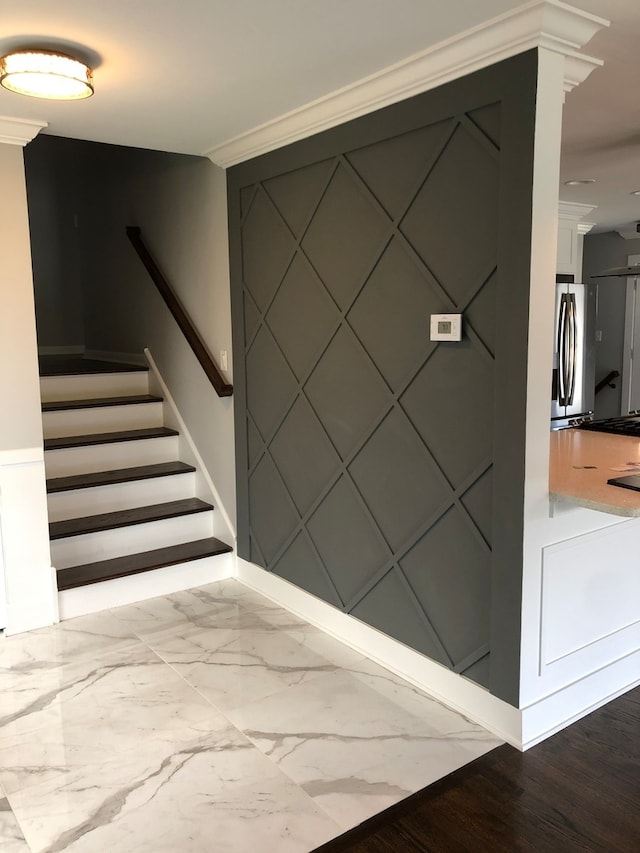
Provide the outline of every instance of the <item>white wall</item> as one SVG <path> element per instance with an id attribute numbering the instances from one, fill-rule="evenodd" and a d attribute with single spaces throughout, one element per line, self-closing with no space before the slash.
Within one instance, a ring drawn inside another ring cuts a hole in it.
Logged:
<path id="1" fill-rule="evenodd" d="M 640 644 L 637 637 L 640 620 L 640 596 L 634 600 L 635 618 L 629 618 L 629 601 L 639 569 L 640 522 L 584 509 L 550 507 L 548 495 L 549 411 L 551 392 L 553 315 L 555 280 L 559 163 L 562 105 L 562 57 L 541 49 L 540 58 L 534 180 L 531 287 L 529 338 L 526 466 L 523 556 L 523 592 L 520 707 L 522 711 L 522 740 L 526 747 L 633 685 L 640 679 Z"/>
<path id="2" fill-rule="evenodd" d="M 49 548 L 34 309 L 30 246 L 22 148 L 17 145 L 0 145 L 0 181 L 4 214 L 0 237 L 0 399 L 3 403 L 0 421 L 0 538 L 4 576 L 3 590 L 6 598 L 6 627 L 8 632 L 17 632 L 51 623 L 57 616 Z"/>

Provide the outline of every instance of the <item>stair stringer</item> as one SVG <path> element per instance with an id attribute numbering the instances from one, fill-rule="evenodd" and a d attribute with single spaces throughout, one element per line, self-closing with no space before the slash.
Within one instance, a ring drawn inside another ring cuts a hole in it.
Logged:
<path id="1" fill-rule="evenodd" d="M 164 397 L 164 425 L 179 431 L 179 458 L 196 467 L 196 487 L 195 496 L 214 505 L 213 524 L 213 536 L 232 544 L 234 560 L 237 544 L 237 536 L 235 526 L 232 522 L 224 504 L 203 459 L 168 387 L 149 349 L 145 348 L 144 353 L 149 369 L 149 392 Z"/>

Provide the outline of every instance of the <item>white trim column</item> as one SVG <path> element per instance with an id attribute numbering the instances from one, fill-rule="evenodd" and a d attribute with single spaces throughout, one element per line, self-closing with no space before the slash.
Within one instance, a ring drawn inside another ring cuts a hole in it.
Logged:
<path id="1" fill-rule="evenodd" d="M 559 210 L 557 273 L 574 274 L 576 282 L 582 282 L 583 251 L 584 237 L 594 226 L 594 222 L 582 221 L 594 211 L 596 206 L 579 203 L 560 201 Z"/>
<path id="2" fill-rule="evenodd" d="M 522 745 L 524 749 L 547 737 L 637 683 L 640 657 L 637 624 L 626 619 L 623 605 L 635 587 L 636 561 L 629 555 L 636 552 L 640 529 L 636 521 L 622 521 L 619 517 L 576 507 L 550 509 L 548 490 L 549 448 L 549 421 L 551 390 L 560 146 L 562 123 L 562 87 L 566 69 L 563 56 L 540 48 L 534 157 L 531 247 L 531 268 L 526 435 L 520 694 L 522 721 Z M 583 206 L 568 211 L 565 203 L 564 214 L 589 214 Z M 603 558 L 603 553 L 616 556 L 612 559 Z"/>

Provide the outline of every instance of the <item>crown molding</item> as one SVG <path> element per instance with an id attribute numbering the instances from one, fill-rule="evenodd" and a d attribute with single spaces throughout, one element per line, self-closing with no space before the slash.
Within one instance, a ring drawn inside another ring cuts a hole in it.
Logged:
<path id="1" fill-rule="evenodd" d="M 597 223 L 591 222 L 583 222 L 585 221 L 577 223 L 577 233 L 581 235 L 586 235 L 595 227 Z"/>
<path id="2" fill-rule="evenodd" d="M 584 221 L 584 217 L 588 216 L 595 210 L 597 206 L 588 204 L 574 202 L 560 201 L 558 210 L 560 220 L 569 221 L 576 223 L 577 234 L 586 235 L 595 227 L 596 223 L 588 221 Z"/>
<path id="3" fill-rule="evenodd" d="M 528 50 L 542 47 L 567 57 L 566 66 L 565 92 L 569 91 L 585 79 L 601 61 L 577 53 L 601 28 L 610 26 L 607 20 L 555 0 L 532 0 L 526 4 L 454 36 L 382 70 L 271 120 L 207 150 L 203 154 L 222 167 L 231 166 L 428 90 Z"/>
<path id="4" fill-rule="evenodd" d="M 597 206 L 583 203 L 564 201 L 560 200 L 559 203 L 559 216 L 565 219 L 571 219 L 575 221 L 579 221 L 590 214 L 595 210 Z M 589 227 L 593 227 L 592 223 Z"/>
<path id="5" fill-rule="evenodd" d="M 0 144 L 9 144 L 18 145 L 23 147 L 33 140 L 40 131 L 48 126 L 48 122 L 0 116 Z"/>
<path id="6" fill-rule="evenodd" d="M 635 222 L 628 225 L 621 227 L 616 230 L 620 237 L 626 240 L 636 240 L 640 239 L 640 234 L 637 230 L 636 223 Z"/>
<path id="7" fill-rule="evenodd" d="M 574 52 L 566 52 L 565 57 L 564 84 L 564 91 L 565 95 L 586 80 L 586 79 L 594 69 L 600 67 L 604 64 L 602 60 Z"/>

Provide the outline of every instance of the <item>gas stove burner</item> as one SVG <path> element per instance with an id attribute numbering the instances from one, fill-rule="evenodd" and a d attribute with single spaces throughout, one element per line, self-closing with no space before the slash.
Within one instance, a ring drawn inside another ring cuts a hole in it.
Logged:
<path id="1" fill-rule="evenodd" d="M 604 419 L 582 424 L 577 428 L 619 435 L 626 435 L 634 437 L 640 437 L 640 416 L 637 412 L 633 414 L 621 417 Z"/>

